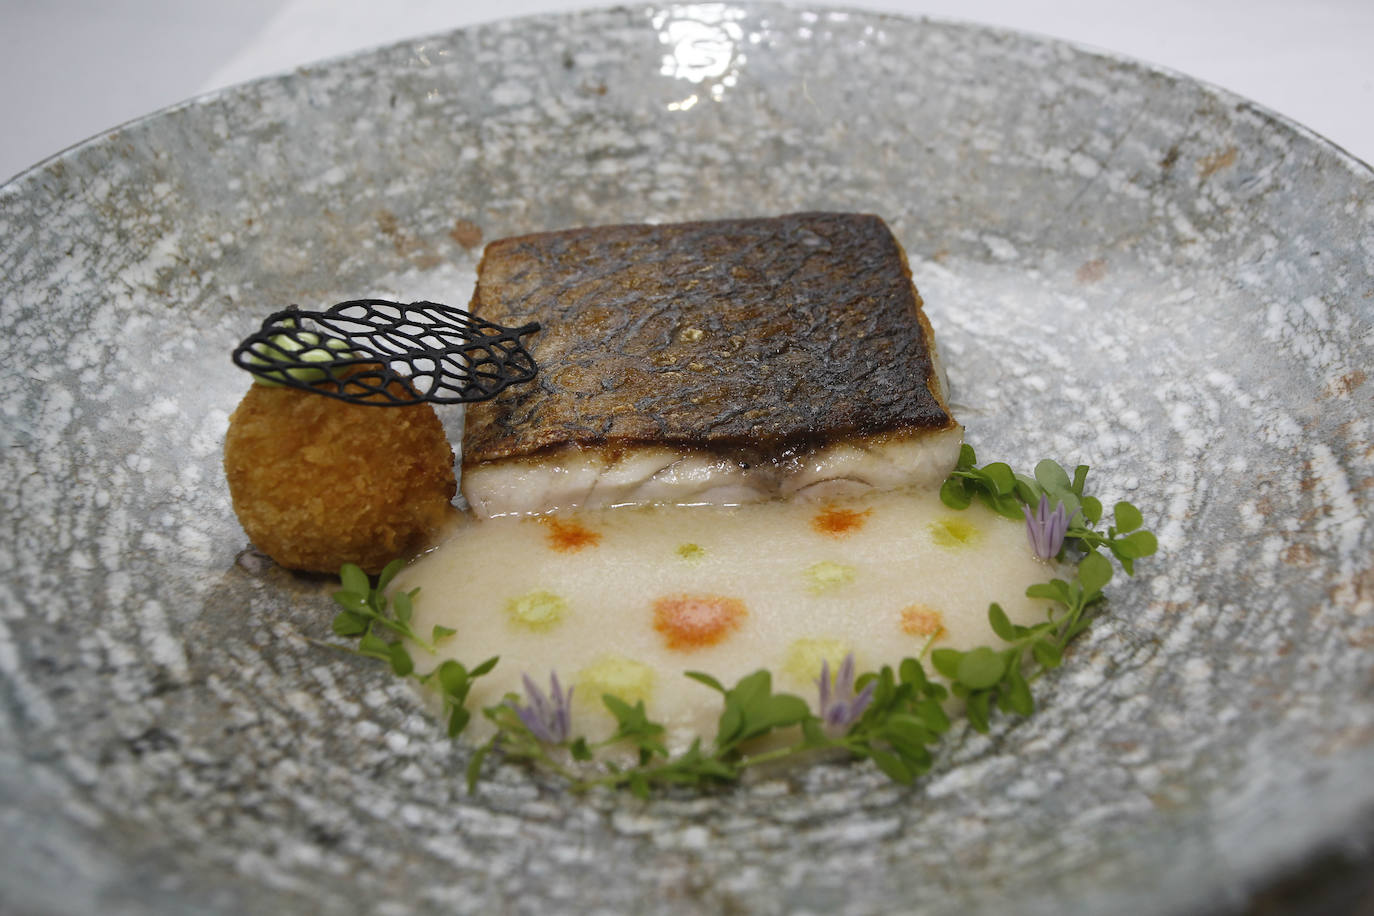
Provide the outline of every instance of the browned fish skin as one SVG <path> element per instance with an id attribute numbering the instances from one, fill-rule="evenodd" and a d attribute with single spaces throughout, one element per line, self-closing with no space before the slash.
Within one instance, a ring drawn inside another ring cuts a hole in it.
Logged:
<path id="1" fill-rule="evenodd" d="M 538 454 L 563 446 L 628 448 L 651 444 L 714 452 L 744 450 L 765 459 L 851 437 L 950 429 L 955 423 L 939 395 L 930 336 L 903 252 L 882 219 L 872 215 L 807 213 L 770 218 L 574 229 L 493 241 L 485 250 L 470 310 L 481 317 L 511 327 L 538 320 L 544 327 L 529 344 L 541 370 L 534 384 L 507 390 L 491 401 L 467 407 L 463 466 Z"/>

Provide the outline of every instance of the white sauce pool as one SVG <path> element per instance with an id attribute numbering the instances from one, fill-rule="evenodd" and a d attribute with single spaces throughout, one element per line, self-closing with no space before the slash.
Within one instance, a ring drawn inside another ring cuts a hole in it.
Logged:
<path id="1" fill-rule="evenodd" d="M 718 694 L 682 675 L 687 670 L 705 671 L 727 685 L 762 667 L 773 671 L 775 689 L 797 693 L 814 705 L 821 659 L 835 667 L 852 650 L 861 673 L 921 653 L 934 634 L 933 646 L 1002 645 L 987 623 L 988 604 L 997 601 L 1015 623 L 1043 622 L 1047 603 L 1024 597 L 1027 586 L 1056 576 L 1056 568 L 1033 557 L 1023 525 L 997 516 L 978 504 L 962 512 L 946 508 L 933 490 L 884 492 L 826 504 L 773 502 L 729 508 L 655 507 L 584 511 L 543 519 L 496 519 L 469 523 L 397 576 L 396 589 L 417 588 L 416 631 L 427 634 L 436 623 L 456 630 L 434 657 L 416 650 L 417 669 L 426 671 L 445 657 L 471 665 L 498 654 L 499 666 L 472 688 L 470 733 L 480 739 L 491 732 L 478 710 L 510 692 L 523 693 L 519 677 L 525 672 L 546 689 L 551 670 L 575 686 L 573 732 L 595 739 L 610 733 L 614 721 L 598 699 L 608 691 L 630 702 L 643 699 L 651 717 L 667 725 L 675 745 L 697 734 L 712 737 L 720 707 Z"/>

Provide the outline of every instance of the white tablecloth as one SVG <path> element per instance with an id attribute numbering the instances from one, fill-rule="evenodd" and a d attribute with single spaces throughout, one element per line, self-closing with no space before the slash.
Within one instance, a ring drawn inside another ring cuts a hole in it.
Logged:
<path id="1" fill-rule="evenodd" d="M 0 14 L 0 180 L 65 147 L 129 119 L 205 91 L 372 46 L 498 18 L 589 6 L 588 0 L 504 0 L 500 4 L 447 0 L 237 0 L 229 4 L 174 0 L 2 0 Z M 913 0 L 865 0 L 845 5 L 990 23 L 1062 38 L 1159 64 L 1228 88 L 1305 124 L 1369 163 L 1374 156 L 1374 0 Z"/>

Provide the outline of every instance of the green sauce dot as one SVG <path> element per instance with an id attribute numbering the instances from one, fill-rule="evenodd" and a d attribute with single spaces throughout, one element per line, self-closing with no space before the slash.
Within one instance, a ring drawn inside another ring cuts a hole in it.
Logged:
<path id="1" fill-rule="evenodd" d="M 557 624 L 563 617 L 567 609 L 567 602 L 559 596 L 547 591 L 537 590 L 506 601 L 506 611 L 513 622 L 533 630 L 546 630 Z"/>
<path id="2" fill-rule="evenodd" d="M 696 543 L 685 543 L 676 548 L 676 552 L 679 557 L 686 562 L 694 565 L 701 562 L 705 558 L 706 550 Z"/>
<path id="3" fill-rule="evenodd" d="M 856 576 L 854 567 L 827 561 L 822 561 L 809 567 L 803 572 L 808 584 L 808 590 L 815 594 L 835 589 L 852 582 Z"/>
<path id="4" fill-rule="evenodd" d="M 982 532 L 977 526 L 961 518 L 954 516 L 945 516 L 928 524 L 928 529 L 934 544 L 947 549 L 960 549 L 970 547 L 981 538 Z"/>

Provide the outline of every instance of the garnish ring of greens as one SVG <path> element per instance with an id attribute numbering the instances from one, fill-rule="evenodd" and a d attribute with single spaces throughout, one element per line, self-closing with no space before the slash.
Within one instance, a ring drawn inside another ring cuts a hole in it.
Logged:
<path id="1" fill-rule="evenodd" d="M 381 406 L 409 406 L 425 401 L 436 404 L 465 403 L 490 399 L 508 386 L 533 380 L 538 366 L 519 338 L 541 330 L 537 322 L 512 329 L 481 319 L 455 307 L 426 301 L 405 304 L 379 299 L 358 299 L 339 303 L 320 313 L 292 307 L 269 316 L 258 331 L 241 342 L 231 354 L 234 364 L 254 374 L 258 383 L 293 387 L 353 403 Z M 318 331 L 302 324 L 308 319 Z"/>
<path id="2" fill-rule="evenodd" d="M 908 785 L 933 767 L 932 749 L 952 727 L 944 703 L 952 695 L 963 700 L 969 727 L 987 734 L 994 713 L 1030 716 L 1036 708 L 1030 684 L 1062 663 L 1065 649 L 1101 611 L 1104 588 L 1113 577 L 1113 558 L 1129 576 L 1136 560 L 1156 553 L 1156 536 L 1142 528 L 1142 513 L 1128 501 L 1115 503 L 1112 524 L 1099 531 L 1104 507 L 1084 491 L 1088 468 L 1080 464 L 1071 476 L 1053 460 L 1040 461 L 1033 476 L 1020 475 L 999 461 L 977 468 L 975 450 L 964 444 L 958 464 L 939 492 L 944 505 L 961 510 L 977 499 L 1008 518 L 1024 519 L 1032 549 L 1043 559 L 1077 560 L 1073 577 L 1030 586 L 1025 594 L 1051 602 L 1044 622 L 1029 627 L 1013 623 L 997 603 L 989 605 L 988 623 L 1005 645 L 962 650 L 926 646 L 918 656 L 856 676 L 850 655 L 831 678 L 828 662 L 822 666 L 816 707 L 798 695 L 774 691 L 770 672 L 758 670 L 729 687 L 702 671 L 685 674 L 723 698 L 715 736 L 706 744 L 698 737 L 684 752 L 672 753 L 664 742 L 666 728 L 650 719 L 642 700 L 632 705 L 609 693 L 600 698 L 618 725 L 610 737 L 594 743 L 572 732 L 571 689 L 564 690 L 553 672 L 548 695 L 526 673 L 524 698 L 512 693 L 481 711 L 496 733 L 472 752 L 466 772 L 469 791 L 474 790 L 492 756 L 535 764 L 561 777 L 577 792 L 597 787 L 626 788 L 641 798 L 670 785 L 704 787 L 734 782 L 754 766 L 829 750 L 868 760 L 894 781 Z M 395 673 L 438 691 L 450 737 L 462 733 L 472 718 L 466 702 L 473 683 L 494 669 L 499 659 L 491 657 L 470 669 L 452 658 L 419 675 L 406 642 L 429 654 L 456 632 L 436 625 L 427 638 L 411 628 L 416 591 L 384 594 L 402 563 L 391 563 L 373 583 L 358 567 L 345 564 L 334 600 L 341 608 L 332 625 L 335 635 L 358 640 L 350 651 L 386 662 Z M 782 731 L 788 739 L 780 746 L 752 752 L 754 740 Z M 601 753 L 611 749 L 630 751 L 634 763 L 619 763 Z M 949 686 L 930 677 L 923 662 L 928 652 L 930 666 Z"/>

